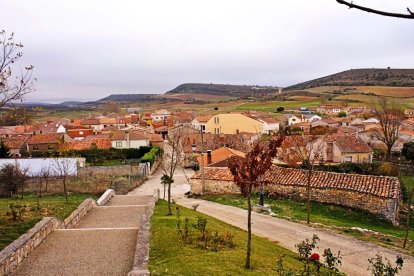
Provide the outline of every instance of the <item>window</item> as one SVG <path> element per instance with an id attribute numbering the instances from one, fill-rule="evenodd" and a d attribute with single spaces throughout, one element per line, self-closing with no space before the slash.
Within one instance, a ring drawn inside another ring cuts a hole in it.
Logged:
<path id="1" fill-rule="evenodd" d="M 79 131 L 79 135 L 83 135 L 83 131 Z"/>
<path id="2" fill-rule="evenodd" d="M 39 151 L 39 146 L 35 145 L 33 145 L 33 151 Z"/>
<path id="3" fill-rule="evenodd" d="M 121 148 L 122 146 L 122 142 L 116 142 L 116 146 L 117 148 Z"/>
<path id="4" fill-rule="evenodd" d="M 344 158 L 344 162 L 348 163 L 352 163 L 352 156 L 345 156 Z"/>
<path id="5" fill-rule="evenodd" d="M 48 150 L 54 150 L 54 145 L 52 144 L 48 144 Z"/>

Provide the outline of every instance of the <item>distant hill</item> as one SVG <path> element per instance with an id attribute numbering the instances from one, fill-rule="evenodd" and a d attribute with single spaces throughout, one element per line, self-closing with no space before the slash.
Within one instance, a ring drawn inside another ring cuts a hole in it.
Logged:
<path id="1" fill-rule="evenodd" d="M 172 90 L 167 92 L 166 94 L 206 94 L 210 95 L 231 96 L 237 97 L 246 96 L 254 96 L 264 94 L 268 94 L 275 93 L 278 89 L 277 87 L 267 86 L 243 85 L 214 84 L 188 83 L 182 84 Z"/>
<path id="2" fill-rule="evenodd" d="M 407 87 L 414 86 L 414 69 L 352 69 L 346 71 L 320 78 L 293 85 L 285 88 L 285 90 L 300 90 L 323 86 L 384 86 Z"/>
<path id="3" fill-rule="evenodd" d="M 61 103 L 58 105 L 67 106 L 75 106 L 83 104 L 83 102 L 79 101 L 66 101 Z"/>
<path id="4" fill-rule="evenodd" d="M 112 101 L 123 102 L 130 102 L 146 100 L 146 101 L 156 99 L 158 95 L 156 94 L 113 94 L 109 96 L 108 96 L 97 101 L 95 102 L 108 102 Z"/>

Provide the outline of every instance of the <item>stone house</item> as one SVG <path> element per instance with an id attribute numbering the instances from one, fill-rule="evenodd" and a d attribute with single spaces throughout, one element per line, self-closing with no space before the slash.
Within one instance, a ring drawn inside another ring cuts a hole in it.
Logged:
<path id="1" fill-rule="evenodd" d="M 59 133 L 47 133 L 45 134 L 37 134 L 30 137 L 27 141 L 27 150 L 29 153 L 38 152 L 47 152 L 58 151 L 63 145 L 65 141 L 65 134 Z"/>
<path id="2" fill-rule="evenodd" d="M 329 163 L 372 163 L 373 151 L 371 147 L 360 138 L 354 135 L 328 135 L 321 138 L 322 148 L 322 154 L 323 160 Z"/>
<path id="3" fill-rule="evenodd" d="M 165 109 L 159 109 L 161 110 L 156 110 L 155 112 L 151 114 L 152 123 L 157 122 L 161 122 L 165 121 L 170 118 L 171 118 L 171 112 Z"/>
<path id="4" fill-rule="evenodd" d="M 311 183 L 312 189 L 311 200 L 319 202 L 334 204 L 363 210 L 383 218 L 395 224 L 398 224 L 399 212 L 402 196 L 400 183 L 397 177 L 389 177 L 365 175 L 335 173 L 320 171 L 315 171 L 312 176 Z M 283 168 L 276 166 L 272 166 L 262 179 L 265 189 L 272 195 L 300 199 L 306 199 L 307 174 L 306 170 Z M 205 167 L 205 184 L 207 193 L 216 194 L 240 194 L 240 188 L 234 183 L 232 174 L 228 168 Z M 195 194 L 201 193 L 202 184 L 201 179 L 201 172 L 198 172 L 190 178 L 191 192 Z"/>

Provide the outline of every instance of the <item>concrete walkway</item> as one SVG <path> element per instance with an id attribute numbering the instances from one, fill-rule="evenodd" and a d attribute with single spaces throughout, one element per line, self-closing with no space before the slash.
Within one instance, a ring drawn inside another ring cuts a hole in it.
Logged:
<path id="1" fill-rule="evenodd" d="M 279 243 L 280 245 L 293 251 L 296 251 L 294 245 L 306 238 L 311 238 L 313 234 L 318 235 L 321 240 L 318 244 L 321 250 L 329 247 L 334 252 L 341 251 L 342 263 L 341 270 L 348 275 L 369 275 L 367 270 L 368 264 L 368 258 L 373 258 L 378 251 L 383 257 L 387 257 L 393 263 L 398 252 L 381 247 L 352 238 L 334 233 L 328 230 L 317 229 L 301 224 L 260 214 L 252 213 L 252 230 L 255 235 L 260 236 Z M 173 190 L 173 199 L 179 204 L 190 208 L 194 204 L 199 204 L 198 211 L 240 228 L 246 229 L 247 221 L 247 211 L 239 208 L 202 200 L 185 198 L 184 193 L 190 189 L 186 177 L 191 176 L 191 171 L 184 171 L 179 167 L 174 178 Z M 161 172 L 157 172 L 145 183 L 130 193 L 136 195 L 148 193 L 156 188 L 162 189 L 160 182 Z M 404 256 L 404 266 L 401 275 L 405 275 L 410 276 L 414 275 L 414 258 L 409 256 Z"/>
<path id="2" fill-rule="evenodd" d="M 106 206 L 99 206 L 93 207 L 82 221 L 73 229 L 63 229 L 53 232 L 18 268 L 14 275 L 125 275 L 132 270 L 141 216 L 146 209 L 146 205 L 151 196 L 121 196 L 114 196 Z"/>

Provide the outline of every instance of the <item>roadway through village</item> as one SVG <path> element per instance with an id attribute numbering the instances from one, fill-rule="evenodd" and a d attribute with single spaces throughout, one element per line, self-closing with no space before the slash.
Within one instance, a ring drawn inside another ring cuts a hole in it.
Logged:
<path id="1" fill-rule="evenodd" d="M 401 254 L 395 251 L 339 234 L 334 233 L 328 230 L 318 229 L 297 223 L 256 213 L 252 213 L 252 228 L 253 234 L 263 237 L 276 242 L 282 246 L 296 252 L 294 245 L 306 238 L 311 238 L 314 233 L 320 238 L 319 246 L 320 250 L 327 248 L 331 248 L 333 252 L 341 251 L 342 261 L 341 271 L 345 272 L 348 275 L 369 275 L 368 266 L 368 259 L 374 257 L 378 253 L 394 262 L 396 255 Z M 197 199 L 187 198 L 183 194 L 191 189 L 187 179 L 193 174 L 193 171 L 177 168 L 172 187 L 173 198 L 176 203 L 186 207 L 191 208 L 193 204 L 199 204 L 197 211 L 218 219 L 242 229 L 246 229 L 247 211 L 239 208 L 223 205 L 216 203 Z M 159 188 L 161 192 L 161 199 L 163 196 L 163 188 L 160 182 L 161 172 L 157 171 L 142 185 L 128 195 L 138 195 L 151 194 L 155 188 Z M 404 259 L 403 271 L 399 275 L 414 276 L 414 257 L 403 255 Z"/>

